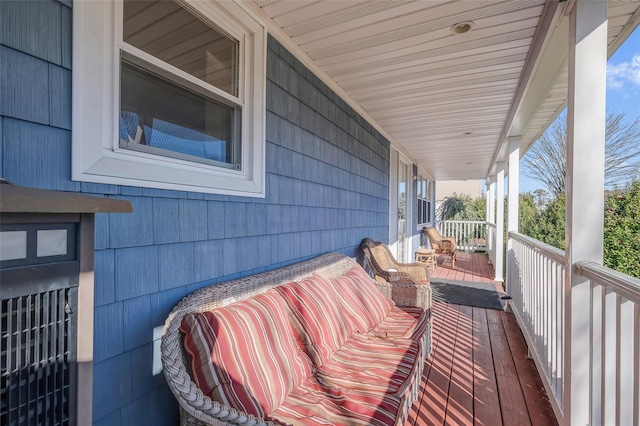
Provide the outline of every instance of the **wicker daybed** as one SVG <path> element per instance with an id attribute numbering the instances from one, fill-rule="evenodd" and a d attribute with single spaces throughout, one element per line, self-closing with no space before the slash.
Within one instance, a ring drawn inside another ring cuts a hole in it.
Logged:
<path id="1" fill-rule="evenodd" d="M 194 337 L 200 335 L 191 328 L 200 321 L 232 317 L 228 312 L 243 313 L 244 305 L 255 304 L 297 292 L 334 292 L 356 283 L 370 290 L 391 306 L 388 316 L 367 332 L 359 329 L 322 361 L 318 361 L 321 354 L 313 344 L 313 336 L 306 335 L 292 339 L 300 344 L 297 355 L 311 362 L 310 377 L 300 386 L 304 397 L 312 393 L 318 398 L 318 389 L 327 389 L 327 406 L 343 398 L 352 402 L 348 410 L 360 410 L 361 401 L 381 400 L 370 420 L 364 419 L 368 411 L 357 412 L 357 422 L 328 419 L 317 413 L 309 415 L 337 424 L 358 424 L 401 425 L 406 419 L 418 392 L 425 357 L 429 355 L 431 342 L 431 291 L 428 285 L 413 286 L 413 307 L 405 307 L 406 297 L 395 306 L 389 299 L 393 299 L 394 293 L 403 294 L 408 284 L 401 284 L 402 289 L 394 291 L 394 284 L 372 281 L 357 263 L 342 254 L 329 253 L 313 259 L 275 270 L 203 288 L 184 298 L 174 309 L 166 320 L 162 344 L 162 360 L 165 377 L 178 402 L 183 425 L 261 425 L 308 424 L 304 416 L 291 419 L 286 408 L 258 415 L 233 408 L 207 395 L 196 382 L 203 384 L 202 370 L 198 370 L 198 351 L 192 350 Z M 362 357 L 362 345 L 384 345 L 395 348 L 412 348 L 400 351 L 402 360 L 393 374 L 394 380 L 405 374 L 400 383 L 384 383 L 383 377 L 375 373 L 378 360 L 385 350 L 364 351 L 366 357 L 372 358 L 360 372 L 347 358 L 348 372 L 332 375 L 330 365 L 340 359 L 354 343 L 358 348 L 358 355 Z M 306 303 L 283 316 L 292 320 L 291 330 L 302 333 L 306 330 L 311 304 Z M 210 368 L 220 369 L 228 359 L 241 365 L 249 356 L 233 344 Z M 398 315 L 408 318 L 415 318 L 415 323 L 402 336 L 398 335 Z M 331 294 L 327 300 L 334 300 L 348 310 L 352 308 L 340 301 L 347 292 L 353 298 L 353 292 L 340 290 L 341 294 Z M 242 335 L 248 340 L 256 339 L 256 346 L 267 344 L 262 337 Z M 322 404 L 313 403 L 306 408 L 313 411 L 321 410 Z M 282 404 L 297 396 L 299 391 L 293 390 Z M 382 384 L 389 395 L 376 395 Z M 258 384 L 273 383 L 273 378 L 267 377 Z M 255 383 L 242 384 L 238 389 L 251 388 Z M 216 334 L 221 347 L 225 335 Z M 283 327 L 278 327 L 277 333 L 288 333 Z M 374 375 L 375 379 L 369 382 L 362 378 Z M 314 321 L 321 328 L 326 327 L 322 321 Z M 411 366 L 404 365 L 408 359 L 413 359 Z M 246 351 L 250 352 L 253 344 L 248 344 Z M 223 330 L 217 322 L 214 329 Z M 326 322 L 331 322 L 331 316 L 327 314 Z M 336 316 L 341 314 L 328 308 Z M 334 392 L 342 396 L 336 400 Z M 366 291 L 356 297 L 366 296 Z M 354 315 L 344 315 L 353 320 Z M 341 411 L 335 419 L 345 414 Z M 309 391 L 309 380 L 313 389 Z"/>

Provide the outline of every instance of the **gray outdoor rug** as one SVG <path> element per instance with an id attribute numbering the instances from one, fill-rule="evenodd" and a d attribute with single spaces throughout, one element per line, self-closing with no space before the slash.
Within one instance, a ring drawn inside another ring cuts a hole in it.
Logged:
<path id="1" fill-rule="evenodd" d="M 431 279 L 432 292 L 432 296 L 434 300 L 452 304 L 463 305 L 488 309 L 502 310 L 503 308 L 500 299 L 501 294 L 497 292 L 493 284 L 477 283 L 443 279 Z"/>

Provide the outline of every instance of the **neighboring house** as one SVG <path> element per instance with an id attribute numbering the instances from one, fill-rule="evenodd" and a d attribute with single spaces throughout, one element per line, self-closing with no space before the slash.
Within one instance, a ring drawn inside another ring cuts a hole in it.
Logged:
<path id="1" fill-rule="evenodd" d="M 483 185 L 483 180 L 466 180 L 462 181 L 458 180 L 452 180 L 450 181 L 438 181 L 436 184 L 436 198 L 437 202 L 440 202 L 446 198 L 454 194 L 461 194 L 468 195 L 473 199 L 484 196 Z"/>
<path id="2" fill-rule="evenodd" d="M 72 67 L 72 26 L 72 2 L 51 0 L 34 2 L 0 2 L 0 62 L 0 176 L 18 185 L 82 193 L 128 200 L 133 204 L 134 214 L 96 214 L 93 420 L 95 425 L 175 425 L 178 421 L 177 405 L 161 374 L 153 375 L 154 328 L 161 327 L 174 304 L 199 287 L 303 260 L 332 250 L 355 257 L 360 241 L 366 237 L 388 242 L 390 143 L 271 36 L 266 41 L 266 63 L 264 133 L 264 155 L 253 160 L 264 165 L 264 181 L 256 183 L 254 193 L 244 196 L 196 191 L 149 188 L 143 177 L 138 184 L 119 185 L 71 180 L 79 165 L 72 162 L 73 142 L 83 136 L 83 144 L 99 143 L 107 123 L 91 121 L 104 98 L 90 96 L 82 106 L 72 101 L 72 78 L 94 78 L 99 71 L 86 64 L 85 74 L 75 73 Z M 72 112 L 84 115 L 76 130 L 72 122 Z M 128 168 L 122 164 L 110 170 L 116 174 Z M 231 96 L 216 96 L 224 107 Z M 145 167 L 140 165 L 127 169 L 135 172 Z M 179 173 L 168 168 L 165 177 Z"/>

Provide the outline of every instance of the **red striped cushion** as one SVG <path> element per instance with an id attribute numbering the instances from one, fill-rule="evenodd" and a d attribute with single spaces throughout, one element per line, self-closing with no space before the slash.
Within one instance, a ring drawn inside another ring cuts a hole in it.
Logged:
<path id="1" fill-rule="evenodd" d="M 384 393 L 378 394 L 348 390 L 327 386 L 314 378 L 304 381 L 301 387 L 292 392 L 282 405 L 266 418 L 279 424 L 312 426 L 329 425 L 359 425 L 390 426 L 396 424 L 396 419 L 403 403 L 402 399 Z"/>
<path id="2" fill-rule="evenodd" d="M 341 303 L 331 283 L 325 278 L 318 275 L 314 275 L 303 281 L 289 283 L 276 288 L 288 303 L 290 308 L 304 329 L 306 337 L 305 342 L 309 353 L 316 366 L 321 365 L 329 358 L 331 354 L 342 346 L 349 336 L 355 332 L 355 325 L 353 321 L 344 311 Z"/>
<path id="3" fill-rule="evenodd" d="M 281 296 L 274 290 L 265 293 L 210 312 L 188 314 L 182 319 L 181 330 L 184 334 L 184 345 L 191 367 L 193 380 L 203 392 L 215 400 L 235 409 L 261 417 L 281 404 L 290 392 L 301 384 L 312 372 L 311 362 L 303 351 L 299 336 L 293 329 L 289 319 L 290 311 Z"/>
<path id="4" fill-rule="evenodd" d="M 381 322 L 395 305 L 393 302 L 384 296 L 363 269 L 359 265 L 355 265 L 341 277 L 331 279 L 331 281 L 340 294 L 343 306 L 350 314 L 359 327 L 364 327 L 364 333 Z"/>
<path id="5" fill-rule="evenodd" d="M 389 313 L 386 318 L 370 331 L 368 334 L 389 339 L 408 339 L 418 341 L 426 331 L 428 324 L 428 315 L 426 311 L 418 307 L 399 307 L 395 306 Z"/>
<path id="6" fill-rule="evenodd" d="M 316 376 L 324 383 L 352 390 L 376 393 L 387 393 L 402 397 L 410 391 L 419 361 L 420 353 L 420 347 L 418 342 L 407 340 L 397 339 L 393 341 L 372 336 L 355 334 L 351 337 L 340 350 L 333 353 L 331 359 L 316 370 Z"/>

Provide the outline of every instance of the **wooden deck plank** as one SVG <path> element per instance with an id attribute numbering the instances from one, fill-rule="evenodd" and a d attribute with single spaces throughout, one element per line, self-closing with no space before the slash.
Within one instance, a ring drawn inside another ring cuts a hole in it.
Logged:
<path id="1" fill-rule="evenodd" d="M 416 420 L 416 426 L 423 426 L 444 425 L 451 375 L 452 364 L 455 345 L 455 334 L 449 331 L 456 330 L 459 311 L 457 305 L 449 305 L 445 317 L 440 319 L 439 325 L 443 327 L 443 331 L 439 338 L 437 350 L 433 353 L 429 372 L 428 376 L 427 387 L 421 406 L 421 415 L 418 422 Z"/>
<path id="2" fill-rule="evenodd" d="M 527 357 L 527 347 L 521 332 L 513 315 L 502 314 L 502 320 L 507 338 L 513 357 L 517 373 L 524 396 L 531 421 L 533 425 L 548 426 L 557 425 L 552 409 L 547 396 L 543 389 L 542 382 L 537 372 L 534 362 Z"/>
<path id="3" fill-rule="evenodd" d="M 436 278 L 452 280 L 491 283 L 493 280 L 492 268 L 488 264 L 488 259 L 486 253 L 471 253 L 459 252 L 455 268 L 451 268 L 449 256 L 445 255 L 439 255 L 436 269 L 430 273 L 432 278 Z"/>
<path id="4" fill-rule="evenodd" d="M 460 425 L 472 424 L 477 425 L 552 425 L 557 423 L 540 382 L 532 381 L 528 373 L 537 374 L 533 365 L 529 364 L 529 370 L 521 379 L 517 375 L 524 371 L 521 360 L 526 361 L 526 348 L 516 341 L 512 345 L 510 339 L 517 337 L 519 330 L 513 328 L 513 315 L 499 311 L 474 308 L 435 302 L 433 306 L 434 324 L 432 355 L 426 361 L 421 386 L 421 394 L 404 426 Z M 469 385 L 467 364 L 473 365 L 472 384 Z M 533 391 L 522 392 L 525 387 L 533 387 Z M 469 323 L 471 319 L 471 338 L 469 342 Z M 469 386 L 473 388 L 472 392 L 464 392 Z M 472 409 L 468 403 L 472 396 Z M 471 356 L 467 347 L 471 346 Z"/>
<path id="5" fill-rule="evenodd" d="M 405 426 L 460 425 L 472 424 L 481 426 L 542 425 L 558 425 L 532 361 L 527 359 L 527 350 L 513 315 L 500 311 L 464 307 L 435 301 L 433 305 L 433 343 L 432 355 L 426 360 L 421 385 L 421 394 L 415 402 Z M 494 272 L 485 253 L 467 253 L 459 252 L 456 267 L 452 270 L 448 256 L 439 256 L 437 268 L 431 273 L 432 279 L 461 279 L 474 282 L 493 283 L 499 292 L 503 292 L 502 282 L 493 281 Z"/>
<path id="6" fill-rule="evenodd" d="M 425 419 L 422 418 L 423 416 L 421 408 L 427 389 L 428 378 L 435 352 L 437 351 L 440 336 L 444 329 L 441 323 L 442 318 L 446 317 L 446 312 L 449 304 L 435 303 L 432 307 L 433 324 L 432 335 L 432 341 L 431 356 L 426 359 L 420 385 L 420 394 L 418 398 L 413 404 L 407 425 L 413 426 L 417 424 L 424 424 Z"/>
<path id="7" fill-rule="evenodd" d="M 501 316 L 502 311 L 486 310 L 487 316 L 492 352 L 500 403 L 501 407 L 507 408 L 502 411 L 503 423 L 507 425 L 515 424 L 522 425 L 530 425 L 531 423 L 526 405 L 520 384 L 512 355 L 502 323 Z"/>
<path id="8" fill-rule="evenodd" d="M 496 381 L 491 351 L 491 345 L 485 309 L 479 308 L 473 308 L 473 324 L 474 346 L 473 356 L 474 364 L 474 424 L 485 426 L 502 425 L 502 420 Z"/>
<path id="9" fill-rule="evenodd" d="M 445 417 L 445 425 L 473 425 L 473 362 L 472 345 L 473 323 L 473 308 L 466 306 L 460 306 L 457 328 L 455 335 L 455 348 L 453 356 L 452 368 L 447 407 Z"/>

